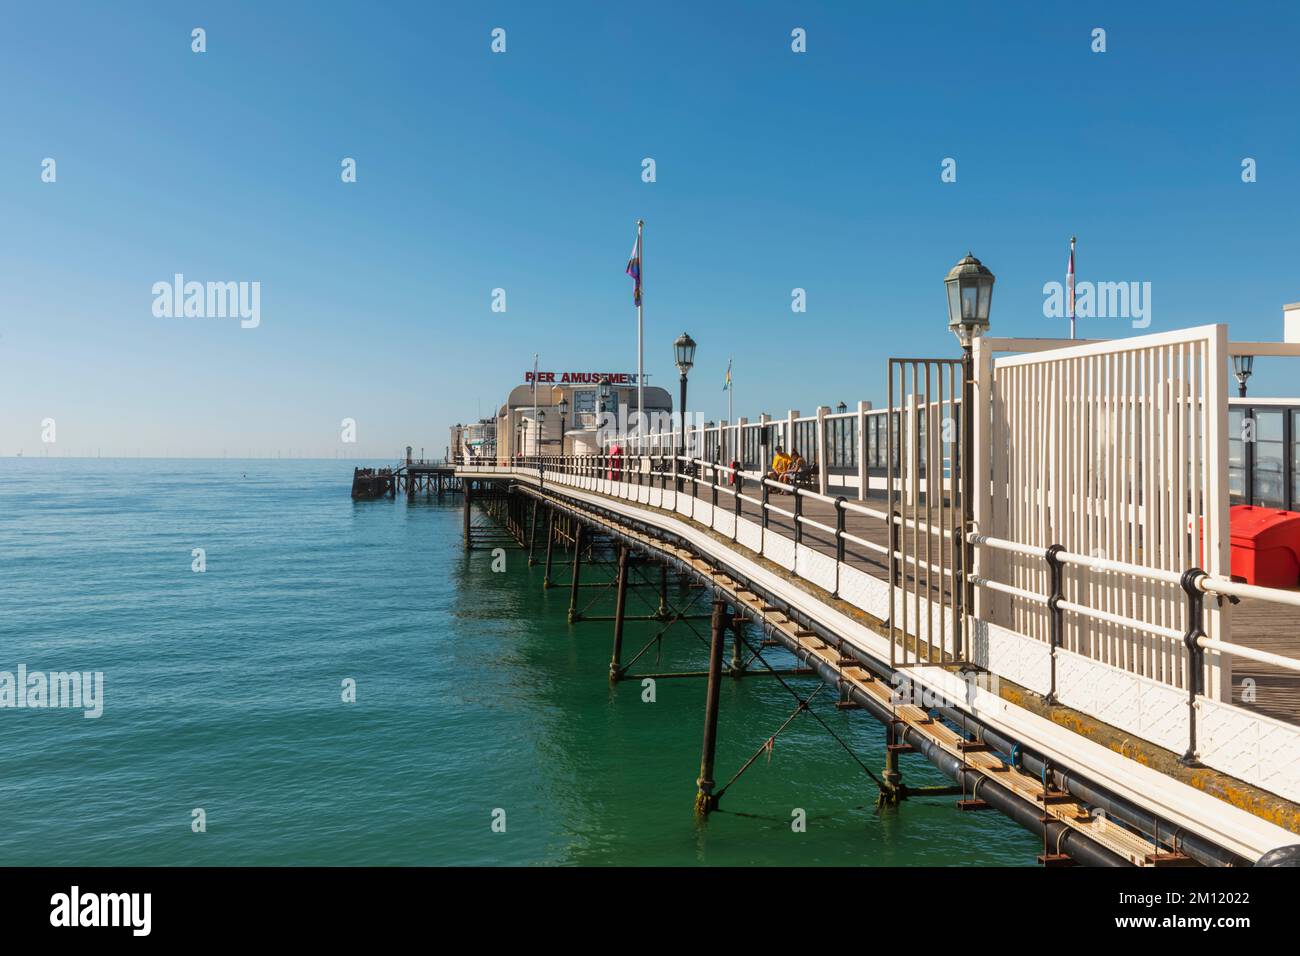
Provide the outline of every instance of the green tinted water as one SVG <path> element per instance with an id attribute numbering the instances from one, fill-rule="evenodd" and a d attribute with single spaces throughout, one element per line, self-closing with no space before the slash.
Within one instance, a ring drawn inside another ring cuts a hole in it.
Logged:
<path id="1" fill-rule="evenodd" d="M 105 712 L 96 720 L 70 710 L 0 708 L 0 860 L 8 864 L 454 864 L 795 865 L 1030 864 L 1037 849 L 1033 838 L 995 813 L 960 814 L 946 797 L 876 812 L 872 782 L 810 717 L 801 715 L 727 795 L 721 812 L 699 827 L 692 814 L 703 719 L 703 679 L 658 680 L 651 704 L 638 681 L 609 686 L 610 623 L 567 623 L 568 589 L 542 590 L 542 568 L 509 550 L 504 573 L 493 572 L 491 552 L 463 552 L 459 502 L 349 501 L 350 465 L 331 462 L 0 460 L 0 669 L 103 671 Z M 795 701 L 775 680 L 723 680 L 716 775 L 724 782 L 787 717 Z M 865 713 L 837 711 L 828 690 L 812 706 L 872 769 L 883 765 L 883 731 Z M 636 666 L 639 672 L 704 669 L 707 622 L 696 622 L 700 636 L 678 626 Z M 633 621 L 625 631 L 625 660 L 653 637 L 660 625 Z M 613 589 L 585 588 L 581 600 L 591 614 L 611 614 Z M 903 758 L 909 782 L 947 783 L 920 757 Z M 628 613 L 645 613 L 650 590 L 631 596 Z M 207 571 L 192 572 L 193 548 L 205 548 Z M 206 812 L 207 832 L 192 832 L 193 809 Z M 791 830 L 796 808 L 806 812 L 806 833 Z M 347 679 L 356 681 L 356 703 L 341 700 Z M 496 810 L 505 811 L 505 833 L 492 831 Z M 800 677 L 795 686 L 811 693 L 818 681 Z"/>

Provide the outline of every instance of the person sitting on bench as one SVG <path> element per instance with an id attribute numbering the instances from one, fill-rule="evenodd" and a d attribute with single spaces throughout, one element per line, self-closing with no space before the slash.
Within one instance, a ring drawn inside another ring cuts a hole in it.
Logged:
<path id="1" fill-rule="evenodd" d="M 810 473 L 810 467 L 798 450 L 794 449 L 791 454 L 790 464 L 781 480 L 785 481 L 796 486 L 806 480 Z"/>
<path id="2" fill-rule="evenodd" d="M 778 445 L 775 450 L 774 456 L 772 462 L 771 469 L 765 477 L 770 480 L 779 481 L 785 480 L 784 476 L 791 464 L 791 460 L 790 456 L 786 455 L 782 448 Z"/>

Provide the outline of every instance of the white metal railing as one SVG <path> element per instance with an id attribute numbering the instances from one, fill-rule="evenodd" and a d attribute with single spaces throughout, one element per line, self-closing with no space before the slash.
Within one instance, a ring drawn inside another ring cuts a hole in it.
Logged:
<path id="1" fill-rule="evenodd" d="M 1214 578 L 1226 578 L 1229 570 L 1226 417 L 1227 336 L 1225 326 L 1207 326 L 997 358 L 981 354 L 976 357 L 975 473 L 990 476 L 989 493 L 975 496 L 975 527 L 991 537 L 1033 546 L 1033 557 L 987 547 L 975 566 L 979 576 L 1037 594 L 1046 592 L 1050 570 L 1038 557 L 1054 543 L 1081 559 L 1065 583 L 1064 603 L 1088 612 L 1071 613 L 1061 626 L 1060 641 L 1068 650 L 1167 685 L 1184 686 L 1187 648 L 1169 636 L 1180 628 L 1184 597 L 1179 581 L 1183 569 L 1201 566 Z M 1009 592 L 987 589 L 976 605 L 979 618 L 1043 641 L 1053 625 L 1048 607 Z M 1231 700 L 1230 661 L 1215 654 L 1207 692 L 1216 700 Z M 1215 604 L 1207 608 L 1205 628 L 1211 639 L 1230 641 L 1227 617 Z M 1116 573 L 1119 566 L 1144 568 L 1142 575 Z M 1129 628 L 1130 621 L 1147 621 L 1143 629 Z"/>
<path id="2" fill-rule="evenodd" d="M 1190 585 L 1202 592 L 1232 598 L 1248 598 L 1300 608 L 1300 592 L 1251 585 L 1215 577 L 1199 569 L 1177 572 L 1057 550 L 1032 547 L 972 532 L 968 540 L 974 545 L 1042 560 L 1049 571 L 1053 560 L 1065 565 L 1166 583 L 1185 589 Z M 1185 641 L 1190 624 L 1185 604 L 1181 630 L 1148 621 L 1116 614 L 1066 600 L 1063 595 L 1031 591 L 976 575 L 971 580 L 977 586 L 1023 598 L 1050 609 L 1053 603 L 1063 611 L 1082 615 L 1174 640 Z M 1300 659 L 1280 655 L 1200 634 L 1195 640 L 1199 647 L 1300 672 Z"/>
<path id="3" fill-rule="evenodd" d="M 1039 548 L 971 532 L 969 542 L 977 547 L 1042 561 L 1050 585 L 1048 591 L 1037 591 L 973 574 L 971 581 L 977 587 L 1018 598 L 1042 608 L 1048 619 L 1051 676 L 1048 701 L 1055 700 L 1057 692 L 1057 656 L 1067 614 L 1085 617 L 1164 640 L 1170 650 L 1182 648 L 1183 686 L 1187 694 L 1186 730 L 1189 739 L 1185 759 L 1195 760 L 1197 752 L 1198 701 L 1209 697 L 1205 690 L 1212 671 L 1205 651 L 1238 657 L 1300 673 L 1300 659 L 1233 643 L 1207 634 L 1206 594 L 1235 598 L 1250 598 L 1300 608 L 1300 593 L 1244 584 L 1216 577 L 1195 567 L 1179 572 L 1069 552 L 1058 545 Z M 1125 579 L 1152 581 L 1177 586 L 1183 594 L 1181 629 L 1065 600 L 1065 567 L 1121 576 Z"/>
<path id="4" fill-rule="evenodd" d="M 875 409 L 864 400 L 855 411 L 835 412 L 823 406 L 816 415 L 805 416 L 794 410 L 779 418 L 763 416 L 754 421 L 746 419 L 685 428 L 687 454 L 705 459 L 738 464 L 748 478 L 756 479 L 767 471 L 775 448 L 797 449 L 806 461 L 816 467 L 816 488 L 822 493 L 839 492 L 862 501 L 887 488 L 886 476 L 888 436 L 892 426 L 896 458 L 900 460 L 907 454 L 899 420 L 918 411 L 928 419 L 928 407 L 924 402 L 893 409 Z M 676 453 L 683 445 L 683 431 L 680 426 L 660 432 L 598 437 L 603 448 L 617 443 L 625 453 L 659 455 Z M 958 398 L 949 404 L 948 416 L 958 413 L 962 401 Z M 942 468 L 946 474 L 952 467 L 946 452 Z M 927 450 L 923 449 L 920 463 L 924 466 Z"/>
<path id="5" fill-rule="evenodd" d="M 787 538 L 795 546 L 804 545 L 810 529 L 821 534 L 822 542 L 834 548 L 837 566 L 848 560 L 850 545 L 862 550 L 853 556 L 868 557 L 885 569 L 891 553 L 889 546 L 849 532 L 845 522 L 849 514 L 876 521 L 888 529 L 891 517 L 883 510 L 840 496 L 829 496 L 792 480 L 778 480 L 722 462 L 673 453 L 655 454 L 625 454 L 621 452 L 566 456 L 522 456 L 511 464 L 494 464 L 482 470 L 500 473 L 525 473 L 538 477 L 542 482 L 557 481 L 629 499 L 633 488 L 653 489 L 673 495 L 672 506 L 678 505 L 677 496 L 693 505 L 685 516 L 694 518 L 694 503 L 705 505 L 699 491 L 709 494 L 708 507 L 739 518 L 756 520 L 762 534 Z M 892 556 L 902 566 L 914 572 L 948 576 L 950 588 L 955 588 L 952 569 L 896 549 Z M 951 529 L 927 525 L 926 521 L 895 515 L 892 522 L 896 527 L 941 540 L 952 538 Z M 829 504 L 835 517 L 835 525 L 803 513 L 805 501 Z M 791 508 L 786 508 L 770 499 L 791 497 Z M 834 584 L 828 590 L 837 591 L 840 569 L 836 567 Z M 719 504 L 720 497 L 728 506 Z"/>

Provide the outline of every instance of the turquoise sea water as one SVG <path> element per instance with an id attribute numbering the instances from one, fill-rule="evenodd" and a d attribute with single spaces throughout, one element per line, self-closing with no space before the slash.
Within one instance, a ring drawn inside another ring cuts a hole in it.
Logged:
<path id="1" fill-rule="evenodd" d="M 1036 840 L 995 813 L 961 814 L 943 797 L 876 813 L 870 780 L 812 719 L 802 715 L 726 796 L 723 811 L 698 827 L 691 814 L 702 730 L 703 680 L 660 680 L 654 703 L 644 703 L 639 683 L 608 684 L 609 623 L 566 623 L 567 589 L 541 590 L 542 568 L 509 551 L 504 574 L 492 572 L 492 554 L 462 550 L 460 500 L 352 502 L 349 462 L 8 459 L 0 461 L 0 671 L 103 671 L 103 717 L 88 720 L 77 710 L 0 708 L 0 863 L 7 865 L 373 864 L 888 865 L 1032 864 Z M 723 680 L 717 776 L 724 781 L 787 717 L 795 702 L 777 682 L 765 679 Z M 883 732 L 865 714 L 837 711 L 824 691 L 813 706 L 873 769 L 883 765 Z M 645 660 L 646 670 L 701 669 L 706 649 L 679 627 Z M 912 783 L 947 783 L 920 757 L 908 757 L 903 772 Z M 658 630 L 650 623 L 629 623 L 624 641 L 629 656 Z M 592 614 L 609 613 L 607 593 L 583 589 Z M 191 832 L 193 809 L 206 811 L 207 833 Z M 807 832 L 791 832 L 792 809 L 807 813 Z M 357 702 L 343 703 L 341 681 L 356 680 Z M 206 572 L 191 571 L 194 548 L 206 549 Z M 506 832 L 491 830 L 496 809 L 505 810 Z"/>

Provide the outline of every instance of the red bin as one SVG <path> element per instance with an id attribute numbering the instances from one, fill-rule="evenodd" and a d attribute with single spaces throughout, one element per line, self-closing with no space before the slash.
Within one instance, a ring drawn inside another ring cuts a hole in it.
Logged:
<path id="1" fill-rule="evenodd" d="M 1300 513 L 1238 504 L 1230 509 L 1231 576 L 1248 584 L 1279 588 L 1294 588 L 1300 580 Z"/>

